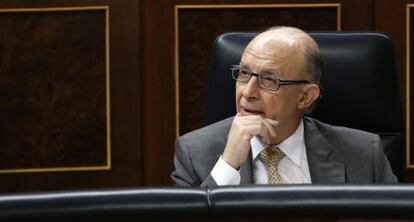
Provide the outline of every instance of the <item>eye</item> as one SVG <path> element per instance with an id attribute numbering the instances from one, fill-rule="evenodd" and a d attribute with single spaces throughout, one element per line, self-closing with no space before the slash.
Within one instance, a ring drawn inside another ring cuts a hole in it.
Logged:
<path id="1" fill-rule="evenodd" d="M 262 81 L 268 82 L 272 82 L 275 83 L 278 81 L 276 79 L 270 76 L 263 76 L 261 77 Z"/>
<path id="2" fill-rule="evenodd" d="M 250 76 L 250 74 L 247 70 L 243 69 L 240 69 L 239 71 L 239 75 L 242 77 L 246 77 Z"/>
<path id="3" fill-rule="evenodd" d="M 268 89 L 275 89 L 277 88 L 279 83 L 278 79 L 268 75 L 262 75 L 259 81 L 261 82 L 259 83 L 263 88 Z"/>
<path id="4" fill-rule="evenodd" d="M 241 68 L 239 71 L 237 79 L 238 79 L 238 81 L 244 82 L 248 82 L 250 79 L 251 73 L 246 70 Z"/>

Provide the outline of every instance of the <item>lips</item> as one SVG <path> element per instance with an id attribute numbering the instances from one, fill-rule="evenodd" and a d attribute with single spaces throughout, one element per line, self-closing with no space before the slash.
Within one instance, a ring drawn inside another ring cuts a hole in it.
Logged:
<path id="1" fill-rule="evenodd" d="M 262 115 L 263 113 L 263 111 L 253 109 L 241 106 L 240 109 L 240 113 L 243 115 Z"/>

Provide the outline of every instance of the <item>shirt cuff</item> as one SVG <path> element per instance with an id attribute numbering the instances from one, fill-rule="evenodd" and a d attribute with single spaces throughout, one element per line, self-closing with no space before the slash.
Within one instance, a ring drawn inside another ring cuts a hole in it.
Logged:
<path id="1" fill-rule="evenodd" d="M 211 175 L 216 183 L 220 186 L 225 185 L 239 185 L 240 183 L 240 173 L 224 161 L 221 156 L 220 157 L 216 164 L 211 172 Z"/>

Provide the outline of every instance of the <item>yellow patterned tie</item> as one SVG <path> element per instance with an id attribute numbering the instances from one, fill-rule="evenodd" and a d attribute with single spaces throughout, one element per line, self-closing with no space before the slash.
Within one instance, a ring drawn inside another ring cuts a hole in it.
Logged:
<path id="1" fill-rule="evenodd" d="M 264 163 L 267 169 L 268 177 L 268 183 L 271 184 L 280 184 L 284 183 L 278 172 L 278 165 L 279 161 L 283 158 L 285 154 L 277 147 L 269 147 L 265 149 L 260 153 L 260 157 Z"/>

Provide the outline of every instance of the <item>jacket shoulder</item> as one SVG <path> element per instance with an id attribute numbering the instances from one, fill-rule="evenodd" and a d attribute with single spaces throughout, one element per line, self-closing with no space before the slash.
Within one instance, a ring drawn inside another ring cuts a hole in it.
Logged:
<path id="1" fill-rule="evenodd" d="M 357 129 L 347 127 L 331 125 L 309 117 L 305 117 L 304 120 L 305 126 L 310 130 L 316 130 L 325 136 L 339 140 L 365 141 L 368 140 L 370 141 L 375 140 L 379 140 L 379 136 L 376 134 L 369 132 Z"/>
<path id="2" fill-rule="evenodd" d="M 210 125 L 188 133 L 178 138 L 175 145 L 175 154 L 174 161 L 176 169 L 172 174 L 172 178 L 178 183 L 196 185 L 200 185 L 209 175 L 211 171 L 225 147 L 227 141 L 227 137 L 233 120 L 233 118 L 229 118 Z"/>
<path id="3" fill-rule="evenodd" d="M 216 146 L 218 142 L 221 145 L 226 143 L 228 134 L 233 121 L 234 117 L 230 117 L 220 121 L 204 127 L 190 132 L 185 134 L 177 139 L 177 143 L 183 144 L 187 147 L 192 147 L 192 149 L 200 148 L 204 148 L 211 146 Z"/>

